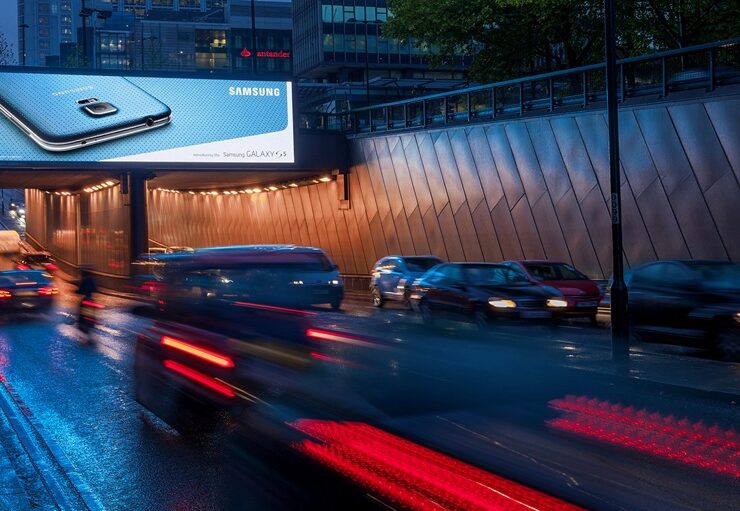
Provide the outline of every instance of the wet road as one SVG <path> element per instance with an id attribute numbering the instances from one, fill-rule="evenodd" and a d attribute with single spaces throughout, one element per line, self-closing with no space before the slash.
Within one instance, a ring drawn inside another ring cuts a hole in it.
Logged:
<path id="1" fill-rule="evenodd" d="M 136 333 L 148 320 L 130 313 L 131 302 L 113 297 L 102 297 L 107 306 L 104 327 L 94 346 L 83 342 L 66 320 L 75 308 L 69 285 L 60 281 L 61 295 L 54 313 L 46 318 L 12 318 L 0 326 L 0 371 L 77 469 L 108 510 L 199 510 L 222 509 L 227 506 L 223 454 L 217 444 L 187 441 L 152 417 L 133 398 L 133 351 Z M 544 337 L 548 339 L 549 350 L 560 353 L 563 359 L 609 354 L 608 332 L 575 323 L 553 330 L 548 327 L 504 327 L 484 343 L 473 329 L 457 324 L 439 324 L 437 329 L 422 328 L 411 313 L 397 307 L 377 311 L 358 302 L 351 302 L 344 313 L 325 313 L 322 320 L 326 326 L 357 332 L 381 332 L 386 339 L 408 340 L 426 355 L 410 371 L 418 381 L 408 390 L 413 393 L 428 380 L 445 384 L 445 378 L 457 379 L 449 390 L 464 388 L 466 384 L 479 385 L 480 395 L 489 391 L 481 381 L 492 379 L 480 372 L 480 362 L 515 345 L 535 352 L 542 349 Z M 505 411 L 488 409 L 475 413 L 461 409 L 468 405 L 455 395 L 449 395 L 449 403 L 436 400 L 432 409 L 420 402 L 415 414 L 405 408 L 388 426 L 422 435 L 430 445 L 445 438 L 442 426 L 452 424 L 481 427 L 480 414 L 490 417 Z M 710 415 L 729 425 L 737 417 L 734 407 L 685 401 L 668 396 L 660 398 L 698 417 Z M 713 491 L 713 503 L 726 498 L 715 480 L 697 480 L 691 488 L 692 492 Z M 424 365 L 429 360 L 449 360 L 449 372 L 431 375 L 432 369 Z M 535 392 L 529 399 L 538 400 L 538 408 L 548 408 L 540 395 L 548 392 Z M 625 460 L 621 469 L 627 475 L 635 467 Z M 425 419 L 421 428 L 414 425 L 430 412 L 435 422 Z M 674 476 L 664 474 L 667 488 Z M 543 453 L 554 446 L 543 441 Z M 576 452 L 583 447 L 576 444 L 569 448 Z M 399 401 L 399 406 L 406 407 L 409 401 Z M 451 345 L 456 355 L 449 356 Z M 615 459 L 615 467 L 623 461 Z M 643 478 L 656 477 L 646 473 Z"/>

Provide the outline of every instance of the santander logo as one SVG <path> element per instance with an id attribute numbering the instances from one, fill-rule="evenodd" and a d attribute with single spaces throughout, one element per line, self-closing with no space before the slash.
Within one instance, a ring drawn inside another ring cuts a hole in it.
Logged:
<path id="1" fill-rule="evenodd" d="M 240 52 L 240 56 L 246 58 L 251 56 L 253 54 L 246 48 L 245 48 Z"/>

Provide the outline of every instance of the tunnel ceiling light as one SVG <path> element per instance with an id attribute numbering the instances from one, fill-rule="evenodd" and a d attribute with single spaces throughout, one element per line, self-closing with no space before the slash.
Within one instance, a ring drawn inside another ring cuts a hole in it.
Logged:
<path id="1" fill-rule="evenodd" d="M 110 180 L 106 181 L 106 183 L 108 186 L 112 186 L 116 183 L 114 181 Z"/>
<path id="2" fill-rule="evenodd" d="M 270 186 L 268 189 L 271 191 L 275 191 L 279 189 L 275 186 Z"/>
<path id="3" fill-rule="evenodd" d="M 252 189 L 253 193 L 258 193 L 262 191 L 262 189 L 260 188 L 254 188 Z"/>
<path id="4" fill-rule="evenodd" d="M 297 183 L 290 183 L 289 186 L 293 188 L 295 188 L 299 186 Z"/>
<path id="5" fill-rule="evenodd" d="M 327 182 L 331 181 L 331 178 L 327 176 L 326 176 L 319 178 L 319 181 L 323 182 Z"/>

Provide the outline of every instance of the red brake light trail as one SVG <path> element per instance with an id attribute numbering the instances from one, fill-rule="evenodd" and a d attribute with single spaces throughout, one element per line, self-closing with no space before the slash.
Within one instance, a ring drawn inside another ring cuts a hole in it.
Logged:
<path id="1" fill-rule="evenodd" d="M 17 264 L 16 268 L 19 270 L 25 271 L 26 270 L 30 270 L 30 268 L 28 265 L 22 264 Z"/>
<path id="2" fill-rule="evenodd" d="M 551 401 L 549 406 L 565 415 L 547 422 L 552 427 L 647 453 L 667 459 L 740 478 L 740 435 L 731 430 L 723 430 L 715 426 L 710 427 L 698 422 L 692 422 L 685 418 L 680 419 L 643 409 L 639 409 L 583 396 L 568 396 Z"/>
<path id="3" fill-rule="evenodd" d="M 160 339 L 162 344 L 180 351 L 223 368 L 234 368 L 234 361 L 229 357 L 194 345 L 168 336 L 164 336 Z"/>
<path id="4" fill-rule="evenodd" d="M 230 387 L 207 375 L 171 360 L 164 360 L 164 366 L 169 369 L 207 388 L 227 397 L 235 397 L 235 393 Z"/>
<path id="5" fill-rule="evenodd" d="M 90 307 L 98 309 L 104 309 L 105 307 L 103 304 L 89 300 L 83 300 L 82 303 L 83 306 Z"/>
<path id="6" fill-rule="evenodd" d="M 38 289 L 38 294 L 42 295 L 47 296 L 57 295 L 59 292 L 58 288 L 54 287 L 42 287 Z"/>
<path id="7" fill-rule="evenodd" d="M 505 511 L 575 511 L 581 509 L 551 496 L 490 473 L 363 423 L 339 422 L 301 419 L 290 425 L 319 441 L 304 440 L 295 446 L 298 450 L 359 483 L 374 493 L 402 507 L 413 510 L 439 510 L 443 509 Z"/>
<path id="8" fill-rule="evenodd" d="M 362 347 L 377 348 L 382 346 L 374 342 L 370 341 L 346 334 L 331 331 L 309 328 L 306 332 L 306 337 L 321 340 L 354 345 Z"/>
<path id="9" fill-rule="evenodd" d="M 12 298 L 12 294 L 10 291 L 2 289 L 0 289 L 0 299 L 8 299 Z"/>

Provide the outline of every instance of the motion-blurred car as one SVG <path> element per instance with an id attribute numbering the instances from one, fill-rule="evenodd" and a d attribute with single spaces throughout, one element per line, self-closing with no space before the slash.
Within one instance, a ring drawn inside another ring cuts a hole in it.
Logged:
<path id="1" fill-rule="evenodd" d="M 167 253 L 167 248 L 165 247 L 149 247 L 148 251 L 148 255 L 152 255 L 165 254 Z"/>
<path id="2" fill-rule="evenodd" d="M 210 309 L 216 316 L 231 307 L 235 301 L 298 308 L 305 308 L 319 304 L 328 304 L 334 309 L 339 309 L 344 293 L 344 286 L 336 265 L 318 248 L 287 245 L 254 245 L 250 246 L 216 247 L 202 249 L 190 254 L 173 254 L 165 267 L 162 291 L 159 298 L 164 302 L 163 309 L 207 313 Z"/>
<path id="3" fill-rule="evenodd" d="M 21 270 L 38 270 L 45 271 L 52 274 L 59 269 L 59 268 L 51 254 L 43 252 L 38 252 L 36 253 L 28 253 L 24 254 L 15 261 L 16 269 Z"/>
<path id="4" fill-rule="evenodd" d="M 677 344 L 693 345 L 707 349 L 728 360 L 740 360 L 740 265 L 728 262 L 667 260 L 648 263 L 632 269 L 628 285 L 628 311 L 633 331 L 640 339 Z"/>
<path id="5" fill-rule="evenodd" d="M 44 313 L 49 311 L 53 304 L 54 296 L 58 295 L 59 290 L 53 285 L 51 275 L 43 271 L 31 270 L 26 271 L 16 270 L 0 271 L 0 311 L 7 313 L 12 312 L 35 312 Z"/>
<path id="6" fill-rule="evenodd" d="M 412 283 L 433 267 L 444 262 L 435 256 L 389 256 L 379 260 L 373 267 L 370 288 L 374 307 L 382 307 L 385 301 L 390 300 L 408 302 L 409 291 Z"/>
<path id="7" fill-rule="evenodd" d="M 601 293 L 596 283 L 571 265 L 560 262 L 533 260 L 515 260 L 502 263 L 510 266 L 524 273 L 530 282 L 541 287 L 557 289 L 562 295 L 562 301 L 558 302 L 560 306 L 553 307 L 554 314 L 559 317 L 584 317 L 596 322 L 597 308 L 601 299 Z"/>
<path id="8" fill-rule="evenodd" d="M 502 318 L 542 319 L 552 317 L 552 312 L 563 301 L 563 297 L 554 289 L 543 288 L 529 282 L 523 273 L 505 265 L 489 263 L 449 263 L 435 266 L 413 284 L 409 297 L 413 309 L 419 311 L 428 324 L 438 317 L 460 318 L 475 322 L 481 328 L 486 327 L 492 319 Z"/>
<path id="9" fill-rule="evenodd" d="M 170 254 L 189 253 L 194 253 L 195 251 L 196 250 L 191 247 L 185 246 L 171 246 L 166 248 L 166 253 Z"/>

